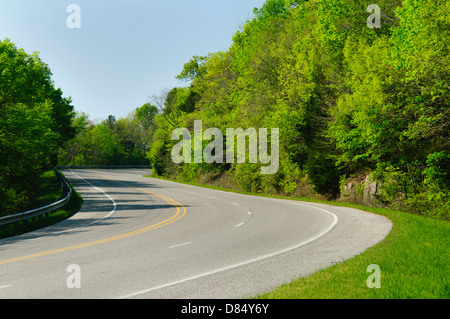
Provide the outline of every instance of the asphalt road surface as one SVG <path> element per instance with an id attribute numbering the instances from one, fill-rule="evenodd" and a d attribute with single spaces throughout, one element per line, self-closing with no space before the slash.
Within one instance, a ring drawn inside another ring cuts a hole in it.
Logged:
<path id="1" fill-rule="evenodd" d="M 62 172 L 84 199 L 83 207 L 74 217 L 52 226 L 12 238 L 0 240 L 0 298 L 87 298 L 162 298 L 166 299 L 187 298 L 245 298 L 269 291 L 296 278 L 307 275 L 361 253 L 384 239 L 391 229 L 392 223 L 384 217 L 348 208 L 245 195 L 202 188 L 142 177 L 151 174 L 150 170 L 66 170 Z M 366 272 L 365 268 L 356 271 Z"/>

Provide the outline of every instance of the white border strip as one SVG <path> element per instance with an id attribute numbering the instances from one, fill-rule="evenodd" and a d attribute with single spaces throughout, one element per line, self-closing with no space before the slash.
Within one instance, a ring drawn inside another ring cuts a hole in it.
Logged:
<path id="1" fill-rule="evenodd" d="M 167 248 L 172 249 L 173 249 L 188 245 L 192 244 L 192 242 L 187 242 L 185 243 L 180 244 L 176 245 L 174 245 Z"/>

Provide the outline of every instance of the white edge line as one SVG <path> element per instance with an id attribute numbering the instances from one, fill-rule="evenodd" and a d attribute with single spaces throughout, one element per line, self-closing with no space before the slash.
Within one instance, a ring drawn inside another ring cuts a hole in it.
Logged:
<path id="1" fill-rule="evenodd" d="M 178 248 L 184 246 L 185 246 L 193 243 L 191 242 L 187 242 L 185 243 L 184 243 L 168 247 L 170 249 Z"/>
<path id="2" fill-rule="evenodd" d="M 264 255 L 259 257 L 242 262 L 234 264 L 211 271 L 176 281 L 166 284 L 161 285 L 134 293 L 123 296 L 118 299 L 123 299 L 130 298 L 147 293 L 179 284 L 194 280 L 211 275 L 243 266 L 280 255 L 299 248 L 312 242 L 324 236 L 335 227 L 339 220 L 336 215 L 324 209 L 318 207 L 307 205 L 303 205 L 313 208 L 321 210 L 329 214 L 333 217 L 333 221 L 329 227 L 315 236 L 309 239 L 294 246 L 269 254 Z"/>
<path id="3" fill-rule="evenodd" d="M 0 286 L 0 289 L 8 288 L 12 286 L 13 285 L 2 285 L 4 286 Z"/>

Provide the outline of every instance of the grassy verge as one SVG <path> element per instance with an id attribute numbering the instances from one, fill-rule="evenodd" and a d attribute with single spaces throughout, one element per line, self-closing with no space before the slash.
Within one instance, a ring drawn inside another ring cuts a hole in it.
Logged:
<path id="1" fill-rule="evenodd" d="M 33 199 L 25 210 L 35 209 L 33 208 L 41 207 L 56 201 L 60 198 L 61 194 L 61 189 L 59 184 L 56 178 L 53 169 L 45 172 L 40 176 L 36 190 L 34 194 Z"/>
<path id="2" fill-rule="evenodd" d="M 450 299 L 450 267 L 449 260 L 450 226 L 449 222 L 392 210 L 343 203 L 327 202 L 327 204 L 351 207 L 381 215 L 390 219 L 394 225 L 392 230 L 385 240 L 361 254 L 350 259 L 326 268 L 307 277 L 299 278 L 268 293 L 255 297 L 259 299 L 409 299 Z M 367 282 L 372 272 L 367 272 L 368 266 L 374 264 L 380 266 L 380 288 L 368 288 Z M 269 196 L 294 200 L 324 202 L 304 198 Z M 227 191 L 228 189 L 192 183 L 184 183 L 192 185 Z M 265 195 L 240 192 L 247 194 L 270 197 Z"/>
<path id="3" fill-rule="evenodd" d="M 394 226 L 392 231 L 384 241 L 366 251 L 362 254 L 306 277 L 295 280 L 289 284 L 281 286 L 273 291 L 257 297 L 275 299 L 300 298 L 305 299 L 312 298 L 317 299 L 327 298 L 338 299 L 441 299 L 450 297 L 449 260 L 448 246 L 450 231 L 449 223 L 432 219 L 389 210 L 363 207 L 356 207 L 388 217 L 393 221 Z M 380 268 L 380 288 L 368 288 L 367 281 L 371 273 L 367 272 L 368 265 L 377 264 Z"/>
<path id="4" fill-rule="evenodd" d="M 9 225 L 4 228 L 0 228 L 0 239 L 18 235 L 55 224 L 74 215 L 80 208 L 83 202 L 83 200 L 79 194 L 72 187 L 72 195 L 69 202 L 62 208 L 58 210 L 32 220 L 23 221 Z M 53 171 L 48 171 L 41 175 L 33 202 L 29 204 L 29 209 L 41 207 L 56 201 L 61 197 L 61 189 L 56 179 Z"/>

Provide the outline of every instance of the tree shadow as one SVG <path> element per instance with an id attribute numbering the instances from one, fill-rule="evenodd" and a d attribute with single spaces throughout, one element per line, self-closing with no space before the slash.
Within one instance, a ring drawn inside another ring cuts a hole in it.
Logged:
<path id="1" fill-rule="evenodd" d="M 145 192 L 133 193 L 129 191 L 120 191 L 120 189 L 128 189 L 132 191 L 138 189 L 144 189 L 151 192 L 151 189 L 163 188 L 147 181 L 125 180 L 112 180 L 91 176 L 79 178 L 64 171 L 66 178 L 72 186 L 79 192 L 83 199 L 83 204 L 78 212 L 71 217 L 49 226 L 13 237 L 0 239 L 0 250 L 7 250 L 7 245 L 45 237 L 55 237 L 71 235 L 88 231 L 91 226 L 103 226 L 107 227 L 122 223 L 128 219 L 134 219 L 142 217 L 142 213 L 149 214 L 163 214 L 170 210 L 175 210 L 177 206 L 170 204 L 158 204 L 156 198 L 143 197 L 142 195 L 152 195 Z M 130 195 L 141 196 L 141 198 L 135 199 L 114 199 L 115 206 L 112 200 L 104 195 Z M 88 217 L 88 214 L 104 212 L 104 217 Z M 83 190 L 84 186 L 92 190 L 92 186 L 96 187 L 95 192 L 88 192 Z M 114 210 L 114 215 L 108 217 L 107 215 Z M 108 188 L 108 191 L 102 192 L 104 188 Z M 114 192 L 109 190 L 114 188 Z"/>
<path id="2" fill-rule="evenodd" d="M 115 225 L 123 224 L 127 220 L 140 218 L 145 214 L 150 214 L 161 215 L 169 212 L 174 215 L 174 211 L 177 207 L 170 204 L 149 204 L 148 201 L 143 200 L 138 203 L 136 201 L 122 200 L 117 200 L 114 215 L 108 217 L 106 214 L 112 211 L 113 205 L 106 200 L 101 200 L 87 199 L 79 212 L 70 218 L 64 220 L 49 226 L 26 233 L 13 237 L 0 239 L 0 251 L 7 250 L 9 245 L 47 237 L 51 237 L 55 238 L 63 236 L 67 236 L 86 232 L 92 229 L 91 227 L 109 227 Z M 82 216 L 97 212 L 106 212 L 104 216 L 99 218 L 85 217 Z"/>

